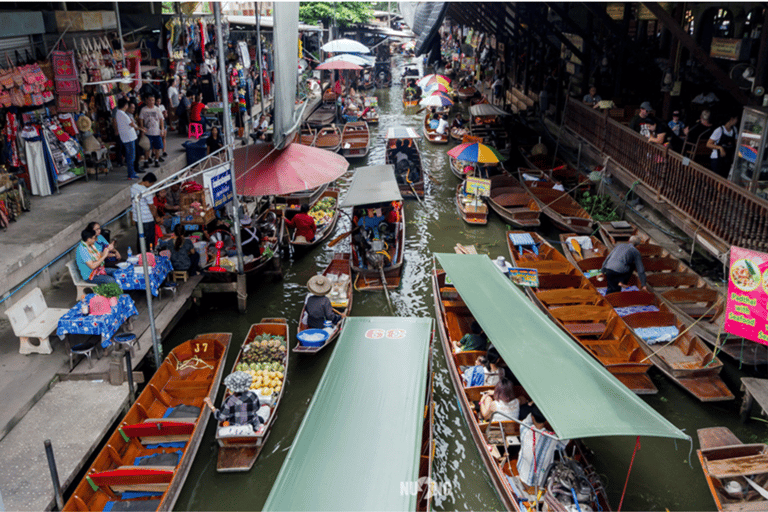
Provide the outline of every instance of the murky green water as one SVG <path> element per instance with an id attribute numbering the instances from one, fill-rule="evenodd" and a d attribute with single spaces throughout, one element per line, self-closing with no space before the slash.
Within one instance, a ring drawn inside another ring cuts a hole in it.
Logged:
<path id="1" fill-rule="evenodd" d="M 642 438 L 630 476 L 622 510 L 715 510 L 695 452 L 697 428 L 726 425 L 745 442 L 764 441 L 768 436 L 763 422 L 753 421 L 745 426 L 739 422 L 737 403 L 702 404 L 680 390 L 657 371 L 651 373 L 660 393 L 645 401 L 694 438 L 693 452 L 689 444 L 663 439 Z M 331 348 L 314 357 L 292 357 L 285 393 L 267 445 L 250 473 L 219 474 L 215 471 L 217 450 L 211 421 L 177 505 L 177 510 L 258 510 L 263 506 L 333 349 Z M 401 289 L 390 293 L 396 315 L 434 316 L 430 277 L 433 252 L 453 252 L 454 243 L 475 244 L 490 256 L 507 255 L 504 239 L 505 225 L 493 214 L 487 227 L 471 227 L 460 221 L 452 198 L 458 182 L 448 169 L 447 147 L 421 142 L 423 160 L 436 181 L 429 181 L 423 207 L 412 201 L 406 202 L 407 230 L 405 264 Z M 321 246 L 300 259 L 283 261 L 284 279 L 279 282 L 257 277 L 249 282 L 248 313 L 239 316 L 233 300 L 220 296 L 206 302 L 200 310 L 188 313 L 166 343 L 166 349 L 202 332 L 225 331 L 234 335 L 227 368 L 231 366 L 250 325 L 265 317 L 289 318 L 291 333 L 295 333 L 307 280 L 331 262 L 332 250 Z M 437 450 L 432 475 L 438 482 L 451 481 L 453 494 L 434 503 L 436 510 L 498 510 L 500 506 L 459 409 L 442 352 L 436 339 L 435 360 L 435 433 Z M 617 510 L 636 439 L 622 438 L 593 438 L 586 443 L 594 452 L 593 463 L 604 478 L 613 510 Z M 377 91 L 381 112 L 380 125 L 371 125 L 373 140 L 371 152 L 365 159 L 353 160 L 349 169 L 384 162 L 384 136 L 388 127 L 402 125 L 421 130 L 421 116 L 404 115 L 398 85 L 388 90 Z M 383 294 L 356 293 L 352 315 L 359 316 L 382 315 L 388 306 Z M 763 376 L 766 368 L 740 370 L 728 359 L 722 375 L 733 392 L 739 389 L 739 378 L 744 375 Z M 348 221 L 342 217 L 335 234 L 347 231 Z M 545 233 L 551 240 L 556 232 L 545 226 Z M 349 175 L 340 181 L 341 188 L 347 188 Z M 599 422 L 599 411 L 595 411 L 595 422 Z"/>

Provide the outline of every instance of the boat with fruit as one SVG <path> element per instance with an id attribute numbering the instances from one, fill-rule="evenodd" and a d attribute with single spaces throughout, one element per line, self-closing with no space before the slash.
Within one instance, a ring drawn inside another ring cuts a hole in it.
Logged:
<path id="1" fill-rule="evenodd" d="M 233 366 L 233 371 L 243 371 L 250 374 L 252 378 L 251 391 L 259 397 L 260 404 L 270 406 L 268 419 L 255 432 L 251 426 L 231 425 L 226 422 L 218 422 L 216 436 L 219 447 L 217 466 L 217 472 L 244 472 L 250 470 L 259 456 L 271 431 L 284 391 L 284 384 L 288 376 L 289 356 L 287 348 L 289 337 L 289 328 L 286 320 L 281 318 L 264 318 L 258 323 L 251 326 Z M 229 395 L 228 391 L 224 396 L 222 403 Z"/>
<path id="2" fill-rule="evenodd" d="M 311 207 L 308 213 L 315 221 L 316 227 L 315 237 L 313 241 L 295 241 L 295 231 L 290 233 L 290 244 L 294 251 L 308 250 L 322 243 L 334 230 L 339 218 L 338 200 L 339 194 L 339 190 L 335 188 L 327 188 Z"/>
<path id="3" fill-rule="evenodd" d="M 212 333 L 199 335 L 172 349 L 105 444 L 62 509 L 69 512 L 96 510 L 172 510 L 186 478 L 203 437 L 210 414 L 204 405 L 205 398 L 214 400 L 219 389 L 231 339 L 231 333 Z"/>
<path id="4" fill-rule="evenodd" d="M 350 263 L 350 253 L 335 253 L 331 263 L 323 270 L 322 275 L 328 278 L 331 283 L 331 290 L 328 295 L 334 310 L 341 314 L 348 316 L 351 312 L 353 293 L 352 273 Z M 317 346 L 304 345 L 300 340 L 293 349 L 294 352 L 306 354 L 315 354 L 334 341 L 340 332 L 343 325 L 343 318 L 333 329 L 321 345 Z M 301 312 L 297 334 L 309 329 L 305 317 L 305 306 Z"/>
<path id="5" fill-rule="evenodd" d="M 262 510 L 267 511 L 311 510 L 375 510 L 430 511 L 432 462 L 435 451 L 433 432 L 434 414 L 432 348 L 434 321 L 430 318 L 402 317 L 349 317 L 346 323 L 294 437 Z M 410 483 L 409 492 L 398 491 L 404 483 Z"/>

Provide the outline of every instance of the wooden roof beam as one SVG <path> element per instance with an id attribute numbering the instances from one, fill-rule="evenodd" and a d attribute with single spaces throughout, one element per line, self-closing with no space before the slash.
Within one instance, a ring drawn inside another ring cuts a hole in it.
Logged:
<path id="1" fill-rule="evenodd" d="M 548 5 L 574 32 L 581 37 L 583 41 L 593 49 L 599 52 L 602 52 L 602 48 L 592 37 L 587 35 L 584 30 L 574 21 L 569 17 L 567 11 L 562 8 L 562 4 L 553 3 L 547 2 L 546 5 Z"/>
<path id="2" fill-rule="evenodd" d="M 695 41 L 695 40 L 676 23 L 673 18 L 662 6 L 655 2 L 642 2 L 672 34 L 677 39 L 691 52 L 692 56 L 704 66 L 720 84 L 738 101 L 744 105 L 750 104 L 750 98 L 731 80 L 730 76 L 719 67 Z"/>

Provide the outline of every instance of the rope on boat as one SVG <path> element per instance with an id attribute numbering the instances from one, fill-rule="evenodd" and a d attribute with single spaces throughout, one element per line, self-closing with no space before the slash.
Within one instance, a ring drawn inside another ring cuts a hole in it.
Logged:
<path id="1" fill-rule="evenodd" d="M 189 368 L 196 369 L 200 369 L 204 368 L 213 369 L 214 366 L 206 362 L 197 356 L 195 355 L 188 359 L 183 361 L 179 360 L 177 356 L 171 352 L 171 353 L 176 361 L 176 370 L 181 371 Z"/>
<path id="2" fill-rule="evenodd" d="M 621 497 L 619 505 L 617 512 L 621 512 L 622 507 L 627 487 L 630 474 L 635 458 L 637 452 L 640 448 L 640 436 L 637 436 L 635 445 L 628 471 Z"/>
<path id="3" fill-rule="evenodd" d="M 646 361 L 650 358 L 654 356 L 667 347 L 678 340 L 682 336 L 687 332 L 695 325 L 705 317 L 717 304 L 715 301 L 710 308 L 701 316 L 697 319 L 689 326 L 670 341 L 639 362 L 641 363 Z M 711 361 L 705 366 L 705 368 L 715 360 L 715 355 L 713 352 L 713 357 Z M 719 341 L 719 334 L 718 339 Z M 721 327 L 722 330 L 722 324 Z"/>

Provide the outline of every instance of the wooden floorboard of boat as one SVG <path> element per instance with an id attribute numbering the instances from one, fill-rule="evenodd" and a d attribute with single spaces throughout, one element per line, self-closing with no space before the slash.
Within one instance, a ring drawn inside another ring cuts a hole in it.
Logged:
<path id="1" fill-rule="evenodd" d="M 725 427 L 710 427 L 708 428 L 698 429 L 697 432 L 699 442 L 701 450 L 706 450 L 723 446 L 733 446 L 742 444 L 742 441 L 737 438 L 729 428 Z"/>
<path id="2" fill-rule="evenodd" d="M 253 466 L 263 448 L 264 444 L 257 447 L 242 447 L 238 448 L 228 447 L 219 447 L 219 451 L 217 463 L 217 472 L 242 472 L 249 471 Z"/>
<path id="3" fill-rule="evenodd" d="M 612 373 L 615 377 L 634 393 L 639 395 L 650 394 L 654 394 L 658 393 L 658 390 L 648 375 L 644 373 L 630 373 L 620 374 Z"/>
<path id="4" fill-rule="evenodd" d="M 677 383 L 693 395 L 702 402 L 729 401 L 735 398 L 724 382 L 716 375 L 714 376 L 706 376 L 672 379 Z"/>

